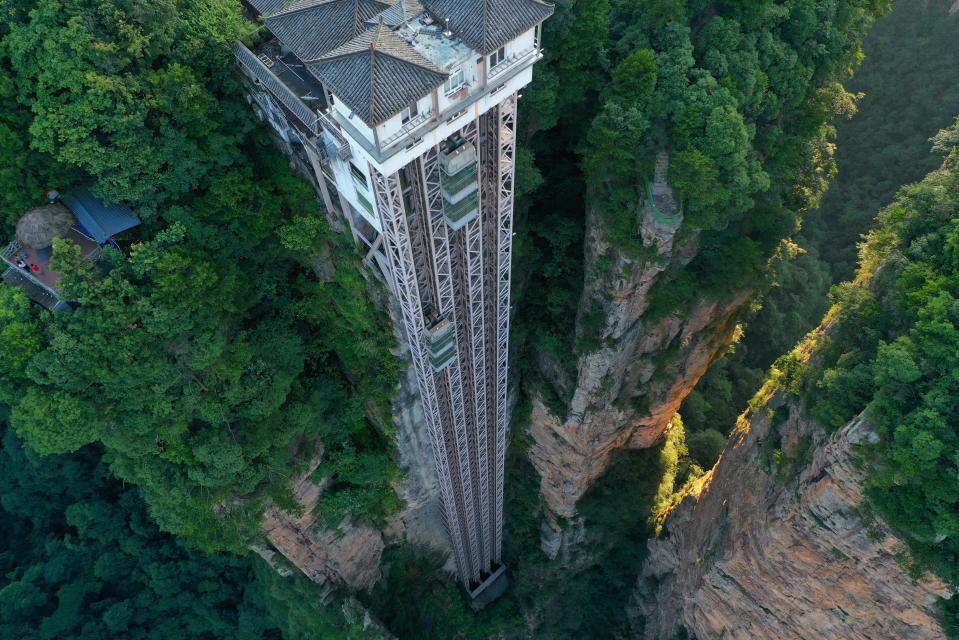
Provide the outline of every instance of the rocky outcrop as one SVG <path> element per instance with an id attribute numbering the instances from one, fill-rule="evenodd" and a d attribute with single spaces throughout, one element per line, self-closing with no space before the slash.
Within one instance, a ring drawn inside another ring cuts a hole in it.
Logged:
<path id="1" fill-rule="evenodd" d="M 928 575 L 917 582 L 910 578 L 897 560 L 905 545 L 864 504 L 863 471 L 856 463 L 854 450 L 877 440 L 868 423 L 861 415 L 830 436 L 805 415 L 798 403 L 786 403 L 778 392 L 763 406 L 744 415 L 720 461 L 689 492 L 667 518 L 664 538 L 650 542 L 650 552 L 637 592 L 636 638 L 669 639 L 683 626 L 695 638 L 794 640 L 828 638 L 859 639 L 936 639 L 945 637 L 937 619 L 936 598 L 949 595 L 946 585 Z"/>
<path id="2" fill-rule="evenodd" d="M 594 305 L 600 305 L 605 319 L 599 338 L 601 347 L 576 359 L 575 380 L 570 384 L 552 370 L 562 368 L 540 361 L 540 370 L 570 397 L 564 416 L 557 415 L 534 389 L 530 457 L 541 478 L 541 490 L 547 509 L 546 520 L 552 531 L 544 534 L 544 551 L 553 556 L 557 550 L 558 518 L 574 519 L 576 503 L 607 468 L 611 452 L 622 447 L 645 448 L 658 442 L 681 403 L 715 359 L 728 347 L 751 292 L 743 291 L 723 302 L 704 300 L 694 307 L 656 318 L 648 318 L 652 285 L 692 261 L 698 250 L 698 235 L 681 229 L 682 212 L 666 182 L 665 158 L 660 156 L 655 179 L 640 206 L 637 223 L 644 244 L 644 257 L 629 257 L 604 238 L 602 222 L 596 212 L 588 213 L 586 243 L 587 281 L 580 305 L 580 318 Z"/>
<path id="3" fill-rule="evenodd" d="M 347 518 L 336 530 L 317 528 L 314 510 L 324 488 L 310 481 L 310 476 L 320 463 L 321 457 L 317 455 L 307 470 L 297 479 L 292 488 L 294 497 L 303 510 L 300 516 L 273 506 L 266 510 L 261 526 L 272 547 L 314 582 L 325 587 L 324 595 L 339 587 L 354 591 L 370 588 L 380 577 L 380 560 L 384 546 L 382 534 L 373 528 L 354 524 Z M 260 552 L 269 562 L 269 557 Z"/>
<path id="4" fill-rule="evenodd" d="M 261 527 L 273 547 L 257 547 L 253 549 L 282 573 L 288 567 L 275 561 L 276 551 L 313 581 L 324 586 L 324 598 L 338 588 L 353 591 L 368 589 L 380 578 L 380 561 L 384 545 L 403 541 L 444 554 L 449 552 L 449 542 L 443 527 L 438 487 L 433 467 L 432 455 L 413 367 L 405 337 L 398 335 L 396 356 L 405 364 L 393 402 L 392 422 L 396 433 L 396 458 L 403 472 L 395 488 L 405 506 L 390 519 L 384 530 L 354 524 L 348 518 L 335 530 L 316 528 L 313 512 L 325 487 L 312 482 L 309 477 L 322 461 L 322 451 L 315 456 L 306 472 L 295 481 L 292 488 L 294 496 L 302 509 L 302 515 L 295 515 L 274 506 L 267 510 Z M 394 322 L 394 327 L 402 327 L 402 323 Z M 390 308 L 393 314 L 399 313 L 398 309 Z"/>

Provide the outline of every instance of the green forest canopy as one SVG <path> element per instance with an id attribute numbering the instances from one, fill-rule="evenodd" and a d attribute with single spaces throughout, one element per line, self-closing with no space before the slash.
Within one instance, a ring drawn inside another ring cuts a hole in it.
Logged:
<path id="1" fill-rule="evenodd" d="M 834 289 L 835 304 L 826 319 L 825 330 L 810 337 L 817 351 L 817 364 L 802 365 L 793 353 L 778 360 L 771 373 L 781 386 L 803 396 L 813 416 L 829 427 L 838 428 L 863 411 L 880 436 L 878 444 L 862 451 L 871 469 L 866 491 L 871 504 L 910 546 L 915 575 L 929 569 L 953 585 L 959 585 L 959 475 L 955 472 L 959 446 L 959 309 L 959 119 L 954 126 L 936 135 L 935 149 L 948 155 L 943 166 L 919 183 L 903 188 L 893 203 L 881 212 L 878 227 L 867 235 L 860 257 L 860 269 L 855 280 Z M 957 634 L 957 604 L 946 604 L 947 628 Z"/>
<path id="2" fill-rule="evenodd" d="M 953 2 L 941 0 L 920 3 L 907 1 L 896 2 L 892 12 L 872 28 L 864 44 L 865 61 L 849 85 L 851 90 L 865 94 L 853 119 L 837 121 L 837 176 L 819 206 L 804 217 L 801 231 L 775 261 L 772 275 L 773 287 L 762 298 L 762 308 L 745 319 L 745 334 L 730 353 L 712 367 L 680 408 L 692 447 L 696 439 L 714 438 L 729 431 L 755 391 L 769 366 L 817 324 L 829 307 L 828 292 L 831 285 L 852 276 L 859 236 L 874 226 L 876 213 L 889 203 L 900 186 L 921 179 L 941 163 L 941 156 L 930 152 L 930 137 L 951 122 L 959 108 L 959 65 L 952 64 L 959 54 L 959 14 L 949 13 Z M 708 468 L 716 458 L 707 455 L 701 462 Z"/>
<path id="3" fill-rule="evenodd" d="M 62 291 L 81 305 L 72 313 L 37 313 L 16 289 L 0 291 L 0 343 L 9 357 L 0 366 L 0 404 L 10 407 L 10 423 L 28 445 L 43 454 L 68 452 L 99 441 L 113 474 L 138 486 L 159 527 L 205 549 L 243 550 L 256 533 L 259 513 L 266 497 L 292 508 L 287 485 L 323 442 L 343 495 L 329 491 L 320 507 L 327 521 L 340 521 L 347 512 L 376 523 L 398 502 L 387 482 L 370 485 L 347 464 L 334 465 L 339 455 L 381 458 L 392 447 L 388 405 L 397 379 L 392 332 L 359 271 L 349 242 L 333 235 L 309 185 L 292 174 L 251 113 L 234 73 L 230 45 L 248 26 L 235 0 L 98 1 L 18 0 L 5 3 L 0 43 L 0 120 L 19 154 L 18 165 L 37 169 L 0 186 L 0 192 L 42 195 L 36 184 L 92 179 L 100 196 L 130 203 L 145 223 L 127 251 L 104 250 L 105 275 L 94 269 L 66 242 L 56 243 L 52 265 L 63 274 Z M 320 282 L 308 266 L 321 250 L 339 265 L 334 279 Z M 6 202 L 6 221 L 11 223 L 28 203 L 22 198 Z"/>
<path id="4" fill-rule="evenodd" d="M 680 234 L 699 234 L 699 253 L 689 265 L 676 265 L 657 280 L 648 317 L 684 309 L 693 301 L 761 287 L 766 281 L 768 262 L 785 238 L 795 232 L 801 213 L 818 200 L 832 172 L 831 119 L 854 109 L 856 100 L 841 86 L 861 60 L 860 42 L 867 29 L 891 5 L 887 0 L 761 1 L 658 0 L 577 2 L 559 1 L 556 13 L 544 26 L 545 61 L 537 69 L 537 80 L 524 94 L 522 114 L 526 139 L 540 173 L 519 175 L 544 186 L 532 193 L 516 251 L 531 288 L 544 293 L 522 299 L 515 331 L 541 353 L 550 354 L 557 363 L 571 363 L 583 282 L 583 241 L 587 209 L 598 212 L 606 239 L 627 256 L 641 260 L 657 259 L 638 237 L 637 212 L 658 151 L 667 149 L 671 158 L 669 178 L 684 202 L 685 216 Z M 582 324 L 597 324 L 588 310 L 598 301 L 585 301 Z M 581 352 L 599 346 L 595 339 L 578 345 Z"/>

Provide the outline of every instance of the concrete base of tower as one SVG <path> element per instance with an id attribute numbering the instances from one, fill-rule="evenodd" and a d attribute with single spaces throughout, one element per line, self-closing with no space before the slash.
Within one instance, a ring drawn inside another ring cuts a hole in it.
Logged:
<path id="1" fill-rule="evenodd" d="M 492 573 L 477 586 L 474 589 L 467 591 L 470 598 L 470 607 L 475 611 L 482 609 L 505 593 L 509 584 L 505 565 L 499 565 Z"/>

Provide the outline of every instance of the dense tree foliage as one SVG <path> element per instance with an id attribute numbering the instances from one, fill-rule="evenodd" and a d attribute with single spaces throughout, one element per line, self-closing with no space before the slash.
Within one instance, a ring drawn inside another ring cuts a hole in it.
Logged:
<path id="1" fill-rule="evenodd" d="M 17 640 L 28 638 L 129 638 L 133 639 L 224 638 L 283 638 L 282 631 L 263 604 L 247 560 L 221 554 L 210 555 L 188 549 L 162 533 L 150 519 L 136 490 L 115 480 L 92 447 L 76 454 L 40 458 L 24 448 L 11 430 L 0 427 L 0 495 L 0 639 Z"/>
<path id="2" fill-rule="evenodd" d="M 803 224 L 804 245 L 814 246 L 828 265 L 834 282 L 852 278 L 856 267 L 858 238 L 873 224 L 875 213 L 888 204 L 901 186 L 919 180 L 939 165 L 940 157 L 929 153 L 929 140 L 936 132 L 950 124 L 959 106 L 959 70 L 952 62 L 959 54 L 959 17 L 948 0 L 932 0 L 920 3 L 898 0 L 891 15 L 874 28 L 865 42 L 866 62 L 849 84 L 850 91 L 864 94 L 856 117 L 838 124 L 836 160 L 839 167 L 837 179 L 824 197 L 821 205 Z"/>
<path id="3" fill-rule="evenodd" d="M 71 313 L 33 313 L 15 291 L 4 290 L 0 336 L 14 357 L 3 364 L 0 403 L 11 407 L 11 425 L 33 449 L 45 454 L 73 451 L 88 443 L 102 442 L 111 471 L 138 486 L 159 526 L 207 549 L 241 549 L 256 533 L 258 513 L 266 497 L 289 506 L 287 484 L 323 441 L 329 470 L 343 477 L 351 459 L 372 455 L 388 479 L 391 473 L 389 403 L 396 379 L 392 331 L 369 295 L 376 289 L 362 278 L 349 243 L 333 235 L 309 185 L 293 175 L 254 122 L 234 74 L 229 45 L 247 26 L 233 0 L 95 1 L 27 0 L 3 4 L 8 16 L 0 48 L 8 93 L 32 114 L 17 132 L 30 163 L 38 152 L 46 168 L 27 180 L 95 178 L 95 188 L 104 198 L 129 202 L 145 221 L 127 252 L 105 249 L 100 270 L 79 257 L 77 246 L 56 242 L 52 267 L 62 274 L 61 289 L 80 306 Z M 388 481 L 350 491 L 367 478 L 344 478 L 320 502 L 325 521 L 337 524 L 348 513 L 375 521 L 398 505 Z M 73 168 L 61 176 L 50 176 L 59 164 Z M 317 278 L 310 267 L 323 274 L 338 266 L 331 278 Z M 18 183 L 4 183 L 1 192 L 17 192 Z"/>
<path id="4" fill-rule="evenodd" d="M 0 639 L 9 640 L 68 638 L 76 640 L 114 638 L 179 640 L 183 638 L 235 640 L 365 639 L 379 636 L 364 630 L 358 615 L 343 615 L 334 603 L 327 606 L 318 600 L 313 585 L 297 572 L 285 578 L 258 559 L 244 559 L 225 554 L 208 554 L 188 548 L 168 534 L 161 533 L 148 514 L 136 488 L 118 482 L 101 461 L 98 447 L 86 447 L 75 453 L 41 457 L 26 448 L 11 430 L 0 426 L 0 591 Z"/>
<path id="5" fill-rule="evenodd" d="M 532 195 L 521 251 L 531 283 L 546 294 L 524 304 L 517 325 L 538 353 L 551 355 L 556 363 L 572 363 L 569 353 L 599 346 L 590 340 L 574 346 L 575 326 L 582 288 L 584 213 L 596 211 L 607 239 L 629 256 L 639 260 L 656 258 L 639 238 L 638 214 L 658 151 L 670 153 L 669 179 L 683 200 L 684 220 L 680 234 L 698 234 L 699 252 L 689 265 L 676 264 L 657 280 L 649 313 L 655 315 L 682 308 L 693 301 L 762 285 L 768 277 L 767 263 L 784 238 L 795 232 L 800 214 L 818 199 L 832 170 L 829 121 L 838 113 L 853 111 L 856 100 L 841 85 L 860 61 L 860 39 L 875 17 L 888 8 L 888 0 L 716 2 L 707 0 L 630 2 L 609 0 L 602 2 L 559 2 L 556 14 L 545 26 L 546 60 L 523 108 L 527 135 L 546 185 Z M 586 304 L 580 310 L 580 324 L 602 319 Z M 552 380 L 552 391 L 570 386 Z"/>
<path id="6" fill-rule="evenodd" d="M 862 451 L 871 471 L 866 491 L 872 505 L 903 537 L 910 547 L 916 571 L 930 569 L 955 586 L 959 582 L 959 488 L 956 466 L 959 440 L 959 275 L 959 120 L 954 127 L 935 136 L 937 149 L 948 154 L 944 166 L 919 183 L 902 189 L 895 201 L 880 214 L 878 228 L 869 233 L 862 248 L 858 278 L 833 290 L 836 303 L 824 322 L 824 329 L 811 335 L 803 349 L 816 348 L 816 358 L 807 365 L 799 365 L 796 354 L 780 358 L 772 370 L 782 386 L 805 396 L 812 415 L 831 428 L 840 427 L 862 411 L 880 436 L 879 443 Z"/>
<path id="7" fill-rule="evenodd" d="M 837 121 L 837 177 L 819 206 L 805 217 L 801 233 L 781 249 L 772 273 L 773 287 L 762 301 L 762 309 L 747 319 L 744 337 L 724 359 L 713 366 L 681 408 L 691 441 L 700 430 L 728 431 L 759 385 L 768 366 L 819 322 L 829 305 L 827 294 L 831 285 L 850 276 L 858 237 L 873 225 L 876 211 L 889 202 L 899 186 L 920 179 L 942 160 L 929 152 L 929 138 L 950 122 L 959 106 L 959 68 L 950 62 L 959 54 L 959 42 L 954 35 L 959 27 L 959 14 L 948 13 L 952 3 L 940 0 L 923 3 L 895 1 L 893 11 L 873 28 L 864 43 L 865 61 L 848 86 L 862 97 L 856 117 Z"/>

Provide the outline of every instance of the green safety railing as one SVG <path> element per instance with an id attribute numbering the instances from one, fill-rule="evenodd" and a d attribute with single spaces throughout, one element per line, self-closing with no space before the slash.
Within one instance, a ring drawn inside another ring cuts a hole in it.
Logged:
<path id="1" fill-rule="evenodd" d="M 673 215 L 664 214 L 656 207 L 651 190 L 651 184 L 647 182 L 646 189 L 646 205 L 650 213 L 655 220 L 665 224 L 674 224 L 677 216 Z"/>

